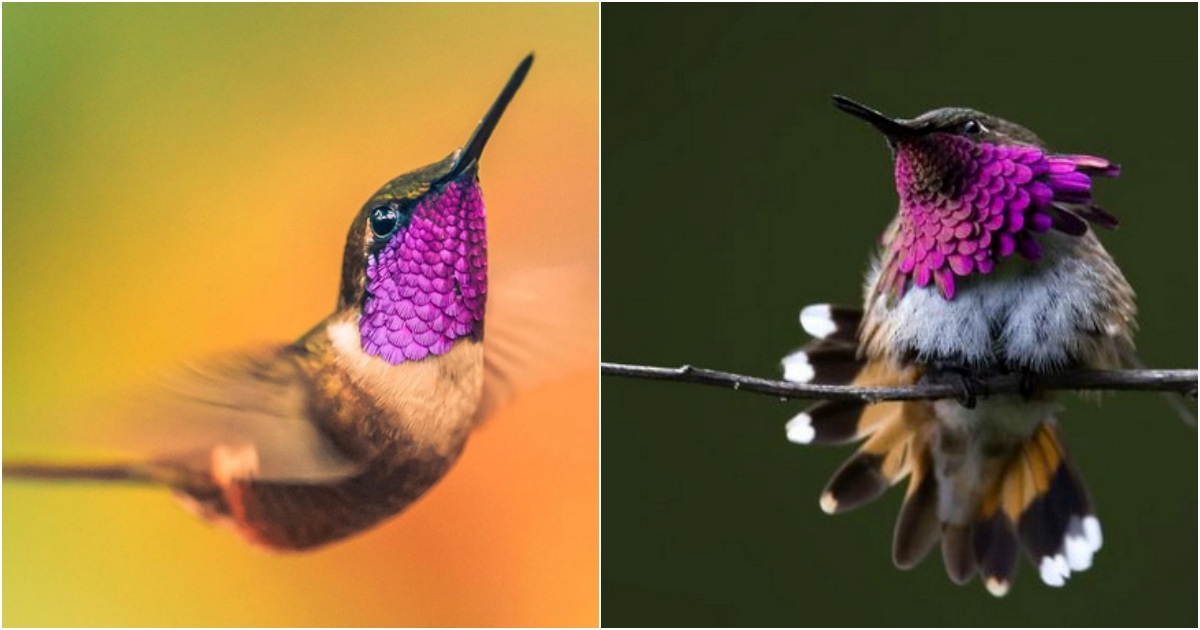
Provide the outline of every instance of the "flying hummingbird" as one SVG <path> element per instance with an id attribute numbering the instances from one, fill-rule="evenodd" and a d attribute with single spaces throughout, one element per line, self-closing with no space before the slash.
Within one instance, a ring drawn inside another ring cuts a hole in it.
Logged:
<path id="1" fill-rule="evenodd" d="M 820 498 L 821 509 L 830 514 L 851 510 L 879 497 L 888 487 L 908 477 L 907 492 L 894 530 L 893 561 L 904 570 L 918 564 L 940 540 L 945 567 L 952 581 L 962 585 L 978 574 L 991 595 L 1004 596 L 1013 582 L 1022 548 L 1045 584 L 1059 587 L 1074 573 L 1088 569 L 1102 544 L 1101 528 L 1084 485 L 1065 449 L 1050 395 L 1036 391 L 1036 375 L 1069 369 L 1108 369 L 1132 361 L 1136 311 L 1133 290 L 1090 227 L 1115 228 L 1118 220 L 1092 202 L 1093 177 L 1117 177 L 1120 167 L 1099 156 L 1052 153 L 1036 135 L 1020 125 L 968 108 L 940 108 L 908 120 L 891 118 L 847 98 L 834 95 L 835 107 L 875 126 L 892 149 L 899 211 L 881 238 L 879 252 L 866 278 L 863 308 L 811 305 L 802 310 L 799 323 L 815 340 L 782 360 L 786 379 L 802 383 L 848 383 L 860 386 L 899 386 L 931 381 L 959 384 L 962 399 L 878 403 L 822 402 L 808 408 L 786 423 L 787 437 L 795 443 L 836 444 L 866 439 L 857 452 L 834 474 Z M 1002 373 L 1020 374 L 1023 394 L 976 397 L 979 380 Z"/>
<path id="2" fill-rule="evenodd" d="M 444 159 L 392 179 L 370 197 L 352 221 L 346 241 L 336 310 L 295 342 L 240 353 L 186 374 L 152 411 L 141 410 L 146 426 L 157 425 L 170 444 L 169 451 L 131 465 L 75 466 L 4 463 L 4 478 L 133 480 L 165 485 L 203 517 L 229 525 L 254 544 L 277 550 L 306 550 L 348 537 L 401 511 L 433 486 L 457 460 L 471 431 L 493 408 L 511 382 L 485 331 L 485 308 L 489 297 L 486 220 L 478 173 L 481 153 L 532 65 L 532 54 L 521 62 L 466 144 Z"/>

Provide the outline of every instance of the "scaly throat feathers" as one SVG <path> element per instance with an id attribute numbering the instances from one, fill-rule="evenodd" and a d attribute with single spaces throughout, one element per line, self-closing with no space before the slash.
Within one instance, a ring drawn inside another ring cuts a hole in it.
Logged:
<path id="1" fill-rule="evenodd" d="M 448 353 L 458 339 L 468 337 L 478 340 L 482 335 L 487 283 L 485 208 L 477 178 L 472 174 L 439 185 L 421 197 L 406 228 L 368 257 L 366 294 L 359 322 L 362 349 L 369 355 L 378 356 L 394 365 Z"/>
<path id="2" fill-rule="evenodd" d="M 896 141 L 895 180 L 900 199 L 899 218 L 886 238 L 882 282 L 887 291 L 899 299 L 912 284 L 922 288 L 934 283 L 947 301 L 955 297 L 956 277 L 991 273 L 998 262 L 1016 252 L 1033 262 L 1041 257 L 1041 247 L 1035 235 L 1053 229 L 1079 237 L 1088 230 L 1086 220 L 1107 227 L 1116 227 L 1116 219 L 1091 203 L 1092 176 L 1117 177 L 1120 168 L 1103 158 L 1084 155 L 1053 155 L 1031 145 L 976 142 L 950 133 L 936 133 Z"/>

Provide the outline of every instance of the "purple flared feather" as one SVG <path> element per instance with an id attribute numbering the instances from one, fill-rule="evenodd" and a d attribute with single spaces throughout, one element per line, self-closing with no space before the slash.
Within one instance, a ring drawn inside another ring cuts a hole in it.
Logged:
<path id="1" fill-rule="evenodd" d="M 1016 252 L 1030 261 L 1041 257 L 1041 247 L 1034 235 L 1053 229 L 1076 237 L 1087 231 L 1085 220 L 1109 227 L 1116 226 L 1116 218 L 1090 204 L 1093 176 L 1117 176 L 1120 168 L 1102 157 L 1078 155 L 1050 155 L 1034 146 L 978 143 L 954 134 L 936 133 L 897 143 L 896 184 L 901 197 L 900 232 L 891 242 L 889 271 L 895 276 L 888 284 L 900 295 L 910 282 L 921 288 L 934 282 L 946 299 L 953 299 L 956 289 L 953 277 L 991 273 L 998 261 Z M 965 180 L 947 187 L 942 178 L 950 173 Z M 1055 204 L 1080 204 L 1082 208 L 1068 212 Z"/>

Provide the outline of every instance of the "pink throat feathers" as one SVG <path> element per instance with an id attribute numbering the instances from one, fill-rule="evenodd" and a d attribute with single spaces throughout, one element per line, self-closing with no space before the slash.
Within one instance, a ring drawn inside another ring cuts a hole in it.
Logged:
<path id="1" fill-rule="evenodd" d="M 422 197 L 412 212 L 411 220 L 379 250 L 369 256 L 367 267 L 367 294 L 359 323 L 362 350 L 396 365 L 446 353 L 463 337 L 481 338 L 487 288 L 487 270 L 485 209 L 478 180 L 472 175 L 443 184 Z"/>
<path id="2" fill-rule="evenodd" d="M 991 273 L 997 264 L 1015 252 L 1033 262 L 1043 254 L 1036 236 L 1051 229 L 1078 236 L 1088 231 L 1086 220 L 1107 227 L 1116 227 L 1116 219 L 1091 203 L 1092 176 L 1117 177 L 1120 167 L 1096 156 L 1050 154 L 1033 145 L 977 142 L 950 133 L 936 133 L 896 143 L 895 178 L 900 200 L 899 220 L 884 259 L 883 278 L 886 289 L 898 299 L 913 285 L 923 288 L 933 283 L 947 301 L 955 298 L 957 277 Z"/>

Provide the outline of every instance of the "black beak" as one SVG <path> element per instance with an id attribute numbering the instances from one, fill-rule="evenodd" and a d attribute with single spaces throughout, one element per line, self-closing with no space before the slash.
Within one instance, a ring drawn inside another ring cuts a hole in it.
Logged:
<path id="1" fill-rule="evenodd" d="M 841 95 L 833 95 L 834 106 L 843 111 L 868 122 L 890 139 L 897 139 L 919 135 L 923 129 L 908 122 L 888 117 L 877 111 Z"/>
<path id="2" fill-rule="evenodd" d="M 522 60 L 493 104 L 478 125 L 470 138 L 461 151 L 453 167 L 446 177 L 453 178 L 475 167 L 484 148 L 508 105 L 521 85 L 533 62 L 535 56 L 531 54 Z"/>

